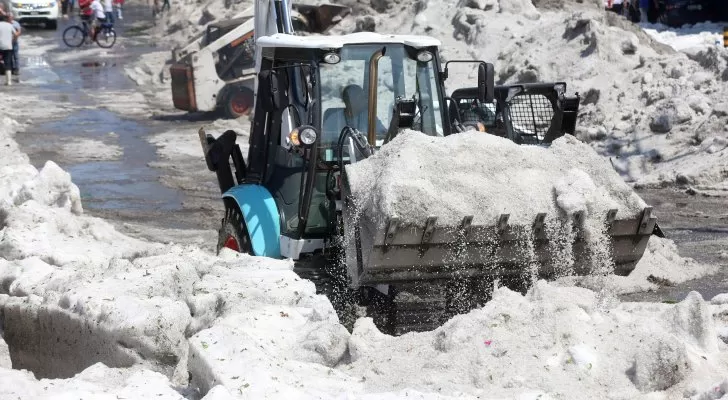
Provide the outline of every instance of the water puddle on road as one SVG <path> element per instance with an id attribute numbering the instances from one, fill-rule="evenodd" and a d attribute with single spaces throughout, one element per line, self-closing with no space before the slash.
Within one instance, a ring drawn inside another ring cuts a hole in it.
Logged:
<path id="1" fill-rule="evenodd" d="M 159 160 L 155 147 L 145 139 L 156 132 L 153 122 L 116 113 L 104 108 L 118 96 L 120 101 L 126 100 L 125 96 L 137 94 L 137 85 L 124 74 L 124 67 L 149 49 L 124 47 L 105 54 L 93 47 L 77 49 L 58 47 L 41 54 L 33 54 L 29 48 L 27 55 L 20 54 L 21 67 L 20 84 L 13 87 L 13 91 L 21 95 L 28 104 L 20 107 L 18 114 L 32 120 L 31 125 L 15 137 L 23 152 L 27 153 L 33 165 L 40 169 L 49 160 L 53 160 L 71 174 L 73 182 L 80 188 L 84 206 L 87 210 L 113 214 L 136 215 L 142 220 L 147 216 L 181 209 L 186 195 L 180 190 L 167 187 L 160 183 L 162 171 L 148 165 Z M 34 43 L 47 46 L 47 42 L 58 40 L 52 32 L 30 32 L 36 36 Z M 48 111 L 28 111 L 44 105 L 48 105 Z"/>
<path id="2" fill-rule="evenodd" d="M 180 209 L 184 196 L 180 191 L 163 186 L 159 181 L 160 175 L 157 170 L 148 166 L 149 162 L 158 161 L 154 146 L 143 139 L 150 134 L 149 129 L 136 121 L 124 119 L 113 113 L 102 109 L 88 109 L 72 112 L 65 118 L 36 125 L 16 137 L 23 151 L 27 152 L 33 164 L 39 169 L 50 158 L 71 174 L 73 180 L 80 189 L 85 208 L 106 210 L 110 209 L 170 211 Z M 63 149 L 85 139 L 90 139 L 96 146 L 84 150 L 89 153 L 74 156 L 90 159 L 89 161 L 73 162 L 74 155 L 64 154 Z M 94 160 L 97 155 L 93 153 L 95 147 L 100 149 L 113 148 L 121 150 L 121 155 L 111 160 Z"/>

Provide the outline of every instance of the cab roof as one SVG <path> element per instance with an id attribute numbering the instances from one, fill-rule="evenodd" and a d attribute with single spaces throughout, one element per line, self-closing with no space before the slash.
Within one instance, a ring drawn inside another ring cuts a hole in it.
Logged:
<path id="1" fill-rule="evenodd" d="M 426 36 L 382 34 L 369 32 L 359 32 L 353 34 L 333 36 L 302 36 L 278 33 L 268 36 L 264 36 L 257 39 L 257 45 L 264 48 L 284 47 L 289 48 L 324 49 L 338 49 L 349 44 L 374 44 L 378 43 L 387 44 L 402 44 L 416 48 L 420 48 L 436 46 L 438 47 L 442 44 L 439 40 Z"/>

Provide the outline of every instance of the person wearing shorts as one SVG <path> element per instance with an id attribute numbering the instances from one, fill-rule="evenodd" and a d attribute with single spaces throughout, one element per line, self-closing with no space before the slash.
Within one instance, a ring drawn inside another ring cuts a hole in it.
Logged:
<path id="1" fill-rule="evenodd" d="M 102 25 L 107 22 L 106 14 L 104 8 L 99 0 L 94 0 L 91 2 L 90 9 L 92 10 L 94 19 L 95 19 L 93 26 L 92 32 L 92 36 L 93 40 L 96 40 L 96 35 Z"/>

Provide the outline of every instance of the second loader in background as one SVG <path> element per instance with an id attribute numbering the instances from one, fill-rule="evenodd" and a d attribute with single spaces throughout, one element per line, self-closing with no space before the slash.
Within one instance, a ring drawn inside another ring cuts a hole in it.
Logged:
<path id="1" fill-rule="evenodd" d="M 253 107 L 254 97 L 255 59 L 253 6 L 234 19 L 210 23 L 205 30 L 184 47 L 173 51 L 173 64 L 170 68 L 173 103 L 175 108 L 191 112 L 207 112 L 220 111 L 228 118 L 234 119 L 249 114 Z M 349 8 L 331 4 L 293 6 L 291 21 L 296 31 L 308 33 L 324 33 L 352 11 Z"/>

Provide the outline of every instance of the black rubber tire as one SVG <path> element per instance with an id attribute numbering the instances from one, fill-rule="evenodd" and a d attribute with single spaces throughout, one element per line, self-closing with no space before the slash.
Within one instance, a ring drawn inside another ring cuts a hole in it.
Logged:
<path id="1" fill-rule="evenodd" d="M 78 26 L 74 25 L 65 29 L 62 35 L 63 42 L 69 47 L 79 47 L 83 45 L 85 41 L 86 36 L 82 28 Z"/>
<path id="2" fill-rule="evenodd" d="M 217 248 L 218 255 L 223 247 L 231 248 L 229 244 L 230 240 L 234 241 L 238 252 L 248 254 L 252 254 L 252 249 L 247 229 L 240 210 L 236 203 L 230 199 L 225 199 L 225 214 L 219 232 Z"/>
<path id="3" fill-rule="evenodd" d="M 224 97 L 224 100 L 222 106 L 225 117 L 229 119 L 237 119 L 243 116 L 248 115 L 252 112 L 254 101 L 254 94 L 252 90 L 246 87 L 230 87 Z"/>
<path id="4" fill-rule="evenodd" d="M 50 21 L 45 24 L 45 28 L 49 30 L 57 30 L 57 21 L 53 20 L 55 21 Z"/>
<path id="5" fill-rule="evenodd" d="M 372 287 L 360 287 L 356 294 L 358 297 L 358 304 L 366 308 L 366 315 L 372 319 L 376 327 L 383 333 L 390 335 L 394 335 L 396 331 L 396 322 L 397 308 L 393 300 L 393 296 L 384 294 Z"/>
<path id="6" fill-rule="evenodd" d="M 107 29 L 101 29 L 101 31 L 97 33 L 96 42 L 99 47 L 104 48 L 109 48 L 113 47 L 116 41 L 116 32 L 112 27 Z"/>

